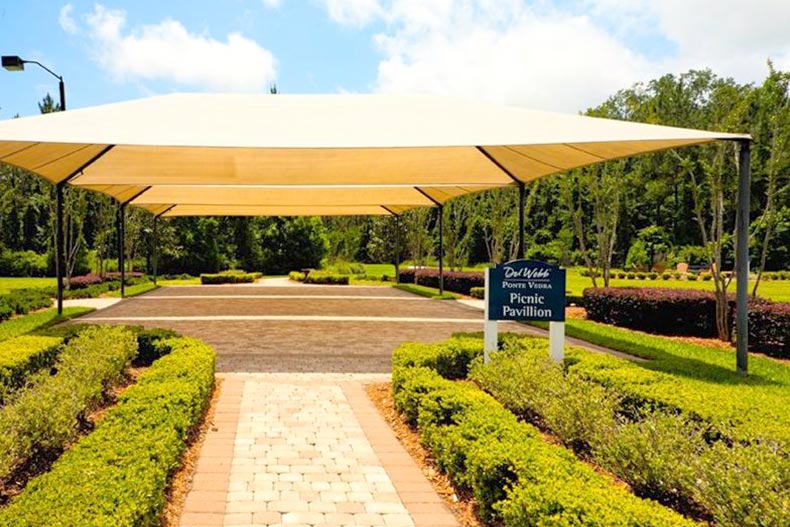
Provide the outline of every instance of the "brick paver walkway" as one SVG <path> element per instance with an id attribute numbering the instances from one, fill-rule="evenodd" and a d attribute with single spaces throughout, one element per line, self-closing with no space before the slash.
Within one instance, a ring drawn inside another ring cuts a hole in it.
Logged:
<path id="1" fill-rule="evenodd" d="M 202 339 L 215 346 L 221 387 L 215 416 L 201 450 L 181 519 L 183 527 L 272 525 L 383 526 L 445 527 L 459 525 L 367 396 L 363 384 L 389 379 L 392 351 L 403 341 L 439 342 L 456 332 L 482 330 L 482 316 L 478 310 L 452 302 L 423 299 L 401 291 L 378 287 L 255 286 L 169 287 L 126 300 L 83 318 L 87 321 L 165 327 Z"/>

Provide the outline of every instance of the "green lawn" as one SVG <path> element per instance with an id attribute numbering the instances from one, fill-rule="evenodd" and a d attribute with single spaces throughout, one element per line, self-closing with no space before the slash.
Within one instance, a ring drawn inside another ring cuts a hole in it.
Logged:
<path id="1" fill-rule="evenodd" d="M 158 279 L 156 283 L 160 286 L 190 286 L 201 285 L 200 277 L 195 277 L 188 279 L 176 279 L 172 280 Z"/>
<path id="2" fill-rule="evenodd" d="M 56 278 L 28 278 L 6 277 L 0 277 L 0 294 L 5 294 L 14 289 L 56 287 Z"/>
<path id="3" fill-rule="evenodd" d="M 158 288 L 161 285 L 155 285 L 151 282 L 144 283 L 125 287 L 125 297 L 132 297 L 137 296 Z M 113 297 L 120 297 L 120 290 L 116 290 L 108 293 L 106 296 Z"/>
<path id="4" fill-rule="evenodd" d="M 457 299 L 461 297 L 461 295 L 445 291 L 441 296 L 438 289 L 420 285 L 403 283 L 405 284 L 397 284 L 393 286 L 394 288 L 405 291 L 410 293 L 429 298 L 442 300 Z"/>
<path id="5" fill-rule="evenodd" d="M 57 309 L 50 309 L 13 318 L 4 322 L 0 323 L 0 341 L 4 340 L 38 330 L 43 329 L 67 320 L 81 316 L 94 310 L 93 308 L 81 307 L 68 307 L 63 309 L 63 316 L 57 316 Z"/>

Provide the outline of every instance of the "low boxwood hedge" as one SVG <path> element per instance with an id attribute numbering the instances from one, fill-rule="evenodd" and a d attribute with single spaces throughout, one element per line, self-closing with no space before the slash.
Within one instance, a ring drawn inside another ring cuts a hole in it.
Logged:
<path id="1" fill-rule="evenodd" d="M 320 285 L 348 285 L 350 281 L 350 276 L 322 272 L 320 271 L 312 271 L 304 278 L 304 283 Z"/>
<path id="2" fill-rule="evenodd" d="M 227 271 L 222 273 L 210 274 L 200 274 L 201 284 L 206 285 L 229 284 L 252 283 L 262 277 L 262 273 L 256 272 L 252 272 L 248 273 L 243 271 Z"/>
<path id="3" fill-rule="evenodd" d="M 0 405 L 2 405 L 7 397 L 22 386 L 30 375 L 44 368 L 52 365 L 57 357 L 62 340 L 55 337 L 31 336 L 24 335 L 0 342 Z"/>
<path id="4" fill-rule="evenodd" d="M 93 432 L 83 438 L 54 464 L 51 471 L 31 481 L 23 493 L 13 500 L 9 506 L 0 512 L 0 527 L 31 527 L 44 525 L 60 527 L 77 526 L 135 527 L 159 525 L 159 516 L 165 504 L 165 496 L 170 477 L 177 468 L 190 436 L 206 410 L 214 382 L 214 350 L 196 339 L 178 338 L 159 341 L 160 354 L 168 353 L 157 361 L 121 396 L 117 405 L 109 410 Z"/>
<path id="5" fill-rule="evenodd" d="M 15 315 L 23 315 L 35 310 L 51 306 L 53 300 L 46 290 L 38 289 L 16 289 L 4 295 L 0 295 L 0 322 L 4 321 Z"/>
<path id="6" fill-rule="evenodd" d="M 568 450 L 546 442 L 531 425 L 520 422 L 498 402 L 470 384 L 448 380 L 442 374 L 452 378 L 462 376 L 469 366 L 468 358 L 481 354 L 480 339 L 454 339 L 438 345 L 409 344 L 400 347 L 393 356 L 393 394 L 396 406 L 409 422 L 418 425 L 422 440 L 434 455 L 441 469 L 446 472 L 455 485 L 474 494 L 482 517 L 501 521 L 506 526 L 542 525 L 659 526 L 690 526 L 694 523 L 652 501 L 637 498 L 575 458 Z"/>
<path id="7" fill-rule="evenodd" d="M 304 282 L 306 278 L 306 273 L 298 271 L 291 271 L 288 276 L 290 280 L 298 282 Z"/>
<path id="8" fill-rule="evenodd" d="M 124 370 L 135 355 L 137 347 L 133 334 L 122 327 L 89 327 L 65 346 L 53 368 L 54 375 L 49 371 L 43 371 L 28 377 L 26 388 L 17 392 L 0 411 L 0 478 L 6 478 L 27 460 L 41 452 L 57 452 L 78 435 L 80 425 L 92 410 L 98 407 L 107 388 L 118 383 Z"/>

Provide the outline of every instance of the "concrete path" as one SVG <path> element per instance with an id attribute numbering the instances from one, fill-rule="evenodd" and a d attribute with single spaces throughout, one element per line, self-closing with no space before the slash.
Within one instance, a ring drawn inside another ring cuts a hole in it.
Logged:
<path id="1" fill-rule="evenodd" d="M 112 306 L 120 302 L 122 298 L 108 297 L 103 297 L 99 298 L 73 299 L 67 299 L 63 301 L 64 307 L 89 307 L 98 310 L 104 309 Z"/>

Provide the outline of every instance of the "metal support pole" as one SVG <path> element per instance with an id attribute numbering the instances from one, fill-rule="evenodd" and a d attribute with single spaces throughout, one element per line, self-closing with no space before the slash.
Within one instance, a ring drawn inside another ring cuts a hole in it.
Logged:
<path id="1" fill-rule="evenodd" d="M 439 292 L 440 296 L 443 295 L 444 290 L 443 261 L 444 257 L 443 240 L 443 205 L 439 205 L 438 209 L 439 227 Z"/>
<path id="2" fill-rule="evenodd" d="M 153 257 L 152 266 L 153 264 L 153 281 L 154 285 L 157 285 L 158 254 L 158 216 L 155 215 L 153 219 Z"/>
<path id="3" fill-rule="evenodd" d="M 518 235 L 518 246 L 517 259 L 523 259 L 525 254 L 524 234 L 525 224 L 525 185 L 523 182 L 519 182 L 519 205 L 518 226 L 519 230 Z"/>
<path id="4" fill-rule="evenodd" d="M 65 269 L 64 246 L 63 211 L 63 191 L 64 183 L 58 183 L 56 186 L 56 234 L 55 263 L 57 282 L 57 312 L 60 316 L 63 312 L 64 274 Z"/>
<path id="5" fill-rule="evenodd" d="M 125 295 L 125 242 L 124 244 L 125 236 L 125 204 L 119 202 L 118 213 L 118 268 L 120 273 L 121 281 L 120 290 L 122 299 Z"/>
<path id="6" fill-rule="evenodd" d="M 400 283 L 400 274 L 399 270 L 400 262 L 400 227 L 399 216 L 395 215 L 394 217 L 395 227 L 395 283 Z"/>
<path id="7" fill-rule="evenodd" d="M 746 375 L 748 371 L 748 290 L 749 268 L 749 232 L 750 210 L 750 140 L 743 140 L 738 143 L 739 184 L 736 224 L 737 241 L 736 252 L 736 275 L 737 279 L 736 294 L 736 330 L 737 370 L 739 374 Z"/>

